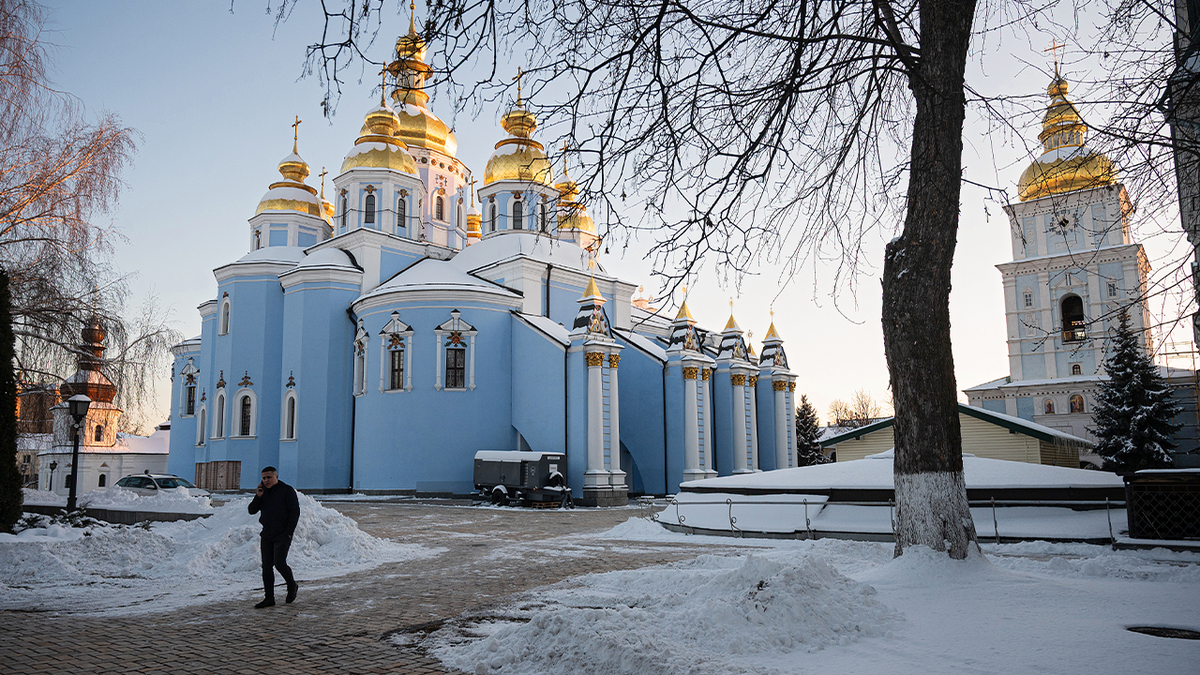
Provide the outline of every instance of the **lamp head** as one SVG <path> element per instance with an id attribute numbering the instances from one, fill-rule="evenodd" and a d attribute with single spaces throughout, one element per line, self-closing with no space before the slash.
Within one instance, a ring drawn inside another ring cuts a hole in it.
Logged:
<path id="1" fill-rule="evenodd" d="M 88 396 L 82 394 L 78 394 L 69 398 L 67 402 L 68 403 L 69 413 L 77 424 L 86 416 L 90 406 L 91 400 Z"/>
<path id="2" fill-rule="evenodd" d="M 57 469 L 58 465 L 59 464 L 55 461 L 51 461 L 49 465 L 50 470 L 53 471 Z"/>

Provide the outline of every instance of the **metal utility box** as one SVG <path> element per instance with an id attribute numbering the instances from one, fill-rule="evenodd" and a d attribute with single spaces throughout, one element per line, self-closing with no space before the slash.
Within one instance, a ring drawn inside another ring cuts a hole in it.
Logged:
<path id="1" fill-rule="evenodd" d="M 570 491 L 565 478 L 567 472 L 566 455 L 561 453 L 515 451 L 478 451 L 474 459 L 474 485 L 483 497 L 496 504 L 507 504 L 510 500 L 525 504 L 573 506 Z"/>
<path id="2" fill-rule="evenodd" d="M 1129 530 L 1129 537 L 1137 539 L 1176 540 L 1191 540 L 1200 539 L 1200 469 L 1162 469 L 1138 471 L 1124 477 Z"/>

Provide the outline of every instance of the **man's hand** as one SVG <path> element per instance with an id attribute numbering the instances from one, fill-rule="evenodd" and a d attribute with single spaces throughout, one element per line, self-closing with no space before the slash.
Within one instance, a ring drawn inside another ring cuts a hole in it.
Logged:
<path id="1" fill-rule="evenodd" d="M 260 483 L 257 487 L 256 492 L 256 496 L 261 497 L 264 493 L 264 487 L 262 483 L 260 481 Z"/>

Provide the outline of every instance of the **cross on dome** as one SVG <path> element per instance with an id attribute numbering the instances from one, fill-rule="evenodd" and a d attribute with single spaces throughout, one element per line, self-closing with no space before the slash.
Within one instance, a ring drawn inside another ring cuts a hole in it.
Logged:
<path id="1" fill-rule="evenodd" d="M 297 114 L 295 118 L 295 122 L 291 125 L 294 130 L 294 136 L 293 153 L 298 154 L 297 146 L 298 140 L 298 128 L 302 121 Z"/>

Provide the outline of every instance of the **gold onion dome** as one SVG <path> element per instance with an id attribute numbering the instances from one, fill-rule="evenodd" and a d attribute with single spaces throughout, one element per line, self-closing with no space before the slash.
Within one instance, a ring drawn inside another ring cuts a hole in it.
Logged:
<path id="1" fill-rule="evenodd" d="M 363 126 L 353 148 L 347 154 L 341 166 L 341 172 L 360 167 L 389 169 L 412 175 L 418 175 L 415 161 L 408 151 L 404 142 L 395 136 L 400 126 L 400 121 L 394 111 L 381 97 L 380 105 L 372 109 L 366 114 Z"/>
<path id="2" fill-rule="evenodd" d="M 415 22 L 415 6 L 409 5 L 414 12 L 408 33 L 396 41 L 396 60 L 389 64 L 387 71 L 397 80 L 397 86 L 391 93 L 398 122 L 396 136 L 409 147 L 422 147 L 455 156 L 457 149 L 457 139 L 448 126 L 428 109 L 429 96 L 424 89 L 431 69 L 425 62 L 426 44 L 416 31 Z"/>
<path id="3" fill-rule="evenodd" d="M 514 180 L 539 183 L 550 187 L 553 183 L 553 170 L 541 144 L 531 138 L 532 132 L 539 126 L 536 116 L 526 110 L 519 96 L 516 105 L 501 118 L 501 126 L 511 135 L 495 144 L 495 150 L 489 159 L 485 169 L 484 178 L 485 185 L 502 180 Z"/>
<path id="4" fill-rule="evenodd" d="M 474 180 L 472 180 L 471 202 L 469 207 L 466 212 L 466 229 L 468 238 L 482 238 L 482 214 L 475 205 L 474 192 Z"/>
<path id="5" fill-rule="evenodd" d="M 310 174 L 310 167 L 299 155 L 294 141 L 293 151 L 279 162 L 278 168 L 283 180 L 271 184 L 267 192 L 260 201 L 254 215 L 267 211 L 296 211 L 324 219 L 324 210 L 315 189 L 304 183 L 304 179 Z"/>
<path id="6" fill-rule="evenodd" d="M 563 179 L 554 186 L 558 191 L 560 196 L 558 203 L 559 210 L 558 221 L 558 227 L 560 231 L 569 230 L 581 231 L 596 234 L 595 223 L 587 212 L 586 207 L 577 199 L 580 192 L 578 184 L 568 175 L 564 162 L 564 170 Z"/>
<path id="7" fill-rule="evenodd" d="M 1103 154 L 1095 152 L 1084 145 L 1087 128 L 1074 104 L 1067 97 L 1069 83 L 1057 74 L 1047 91 L 1051 101 L 1043 118 L 1043 129 L 1038 137 L 1043 146 L 1043 154 L 1025 169 L 1018 182 L 1018 198 L 1025 201 L 1116 183 L 1116 169 L 1111 160 Z"/>

